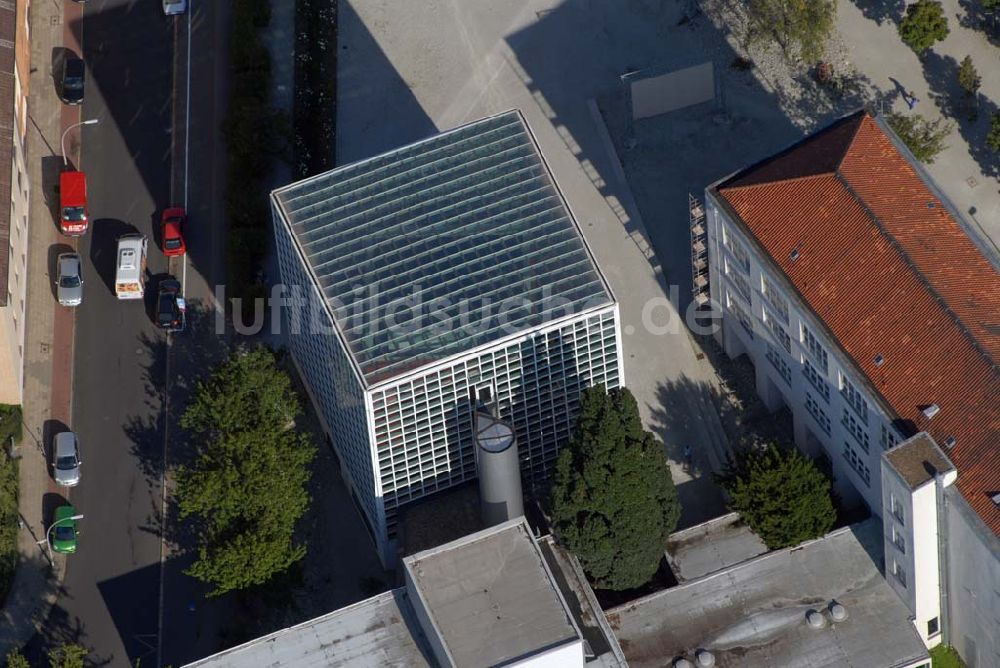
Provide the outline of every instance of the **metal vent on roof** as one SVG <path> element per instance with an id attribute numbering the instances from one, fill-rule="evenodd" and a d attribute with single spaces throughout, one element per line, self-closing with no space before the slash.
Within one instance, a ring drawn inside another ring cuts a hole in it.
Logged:
<path id="1" fill-rule="evenodd" d="M 820 629 L 826 625 L 826 619 L 821 613 L 815 610 L 809 610 L 806 615 L 806 622 L 811 628 Z"/>
<path id="2" fill-rule="evenodd" d="M 799 258 L 800 254 L 799 250 L 795 247 L 790 253 L 790 257 L 791 261 L 795 261 Z"/>
<path id="3" fill-rule="evenodd" d="M 948 436 L 945 441 L 945 446 L 949 449 L 953 448 L 956 444 L 956 438 L 953 436 Z"/>
<path id="4" fill-rule="evenodd" d="M 940 407 L 936 404 L 931 404 L 922 410 L 923 415 L 928 419 L 931 419 L 939 413 Z"/>
<path id="5" fill-rule="evenodd" d="M 992 495 L 991 499 L 996 505 L 1000 506 L 1000 493 L 997 493 Z"/>
<path id="6" fill-rule="evenodd" d="M 696 659 L 698 666 L 705 668 L 709 668 L 715 665 L 715 657 L 710 651 L 702 649 L 696 650 Z"/>
<path id="7" fill-rule="evenodd" d="M 688 659 L 684 658 L 679 658 L 673 663 L 674 668 L 693 668 L 693 664 Z"/>
<path id="8" fill-rule="evenodd" d="M 880 354 L 876 354 L 874 357 L 874 364 L 879 367 L 883 365 L 885 361 L 884 355 Z"/>
<path id="9" fill-rule="evenodd" d="M 932 201 L 931 201 L 927 203 L 927 207 L 928 209 L 932 209 L 936 208 L 936 203 Z"/>
<path id="10" fill-rule="evenodd" d="M 831 601 L 828 607 L 831 617 L 834 621 L 839 622 L 845 621 L 848 617 L 848 613 L 845 607 L 841 604 L 835 601 Z"/>

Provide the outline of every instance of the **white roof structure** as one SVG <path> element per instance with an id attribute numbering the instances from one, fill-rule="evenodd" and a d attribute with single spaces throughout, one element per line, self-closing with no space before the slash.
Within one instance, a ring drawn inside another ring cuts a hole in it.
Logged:
<path id="1" fill-rule="evenodd" d="M 274 668 L 278 667 L 311 668 L 382 668 L 386 667 L 419 668 L 430 666 L 422 635 L 413 635 L 412 630 L 418 628 L 406 599 L 405 589 L 396 589 L 283 630 L 271 634 L 189 664 L 187 668 Z"/>
<path id="2" fill-rule="evenodd" d="M 881 522 L 876 517 L 793 548 L 774 551 L 611 610 L 607 615 L 631 668 L 660 667 L 681 656 L 695 663 L 697 650 L 711 651 L 719 668 L 840 668 L 847 666 L 911 667 L 929 661 L 927 650 L 909 619 L 910 612 L 881 575 L 875 560 L 882 558 Z M 829 611 L 834 602 L 844 606 L 848 618 L 836 622 Z M 818 612 L 824 619 L 822 628 L 812 628 L 806 621 L 810 611 Z"/>

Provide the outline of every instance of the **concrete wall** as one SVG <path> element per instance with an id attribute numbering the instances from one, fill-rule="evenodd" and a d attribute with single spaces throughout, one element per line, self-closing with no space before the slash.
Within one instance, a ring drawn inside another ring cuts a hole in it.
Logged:
<path id="1" fill-rule="evenodd" d="M 945 527 L 947 593 L 945 623 L 945 641 L 955 647 L 970 668 L 995 668 L 1000 665 L 1000 538 L 986 527 L 978 516 L 970 508 L 954 485 L 943 494 Z"/>
<path id="2" fill-rule="evenodd" d="M 506 664 L 512 668 L 583 668 L 585 661 L 584 650 L 582 640 L 577 639 L 566 644 L 543 651 L 526 658 Z"/>

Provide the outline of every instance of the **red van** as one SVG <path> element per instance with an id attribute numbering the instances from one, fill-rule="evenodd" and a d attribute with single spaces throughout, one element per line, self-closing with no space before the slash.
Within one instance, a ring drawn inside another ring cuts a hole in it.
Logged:
<path id="1" fill-rule="evenodd" d="M 88 228 L 87 194 L 85 173 L 80 171 L 65 171 L 60 174 L 60 195 L 61 229 L 64 235 L 77 236 L 85 234 Z"/>

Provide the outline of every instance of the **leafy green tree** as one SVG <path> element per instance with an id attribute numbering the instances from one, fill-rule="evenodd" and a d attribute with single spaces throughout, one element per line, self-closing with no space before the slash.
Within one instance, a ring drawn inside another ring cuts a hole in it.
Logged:
<path id="1" fill-rule="evenodd" d="M 984 10 L 990 13 L 1000 12 L 1000 0 L 982 0 L 982 6 Z"/>
<path id="2" fill-rule="evenodd" d="M 20 651 L 14 648 L 13 650 L 9 651 L 6 657 L 6 668 L 30 668 L 30 664 Z"/>
<path id="3" fill-rule="evenodd" d="M 933 163 L 937 155 L 946 147 L 945 140 L 954 128 L 954 124 L 943 119 L 929 121 L 919 114 L 907 115 L 896 113 L 888 113 L 885 118 L 888 124 L 904 143 L 913 155 L 922 162 Z"/>
<path id="4" fill-rule="evenodd" d="M 967 55 L 961 63 L 958 73 L 958 83 L 968 96 L 974 96 L 979 90 L 981 83 L 981 78 L 973 63 L 971 56 Z"/>
<path id="5" fill-rule="evenodd" d="M 991 120 L 991 128 L 987 135 L 986 140 L 987 146 L 992 150 L 996 152 L 1000 152 L 1000 111 L 998 111 L 993 113 Z"/>
<path id="6" fill-rule="evenodd" d="M 49 652 L 48 657 L 51 668 L 83 668 L 88 653 L 87 649 L 77 644 L 71 643 L 67 643 L 55 648 Z"/>
<path id="7" fill-rule="evenodd" d="M 746 6 L 749 25 L 749 41 L 754 42 L 767 40 L 776 42 L 786 56 L 798 57 L 810 63 L 817 61 L 822 57 L 825 45 L 832 31 L 836 16 L 836 0 L 749 0 Z"/>
<path id="8" fill-rule="evenodd" d="M 919 0 L 907 7 L 906 14 L 899 26 L 899 32 L 902 40 L 912 49 L 920 55 L 936 42 L 945 39 L 950 33 L 942 4 L 936 0 Z"/>
<path id="9" fill-rule="evenodd" d="M 583 390 L 580 401 L 580 411 L 574 434 L 558 457 L 552 491 L 553 521 L 556 535 L 579 559 L 584 569 L 599 589 L 622 590 L 638 587 L 650 580 L 657 570 L 669 535 L 675 529 L 680 513 L 680 506 L 662 445 L 651 433 L 643 430 L 634 396 L 624 387 L 605 392 L 603 385 Z"/>
<path id="10" fill-rule="evenodd" d="M 213 586 L 212 596 L 265 583 L 304 556 L 306 546 L 295 542 L 295 525 L 309 508 L 310 498 L 306 486 L 310 476 L 309 465 L 316 452 L 308 436 L 295 430 L 294 421 L 301 409 L 288 374 L 279 367 L 272 351 L 260 347 L 236 352 L 204 381 L 200 382 L 181 419 L 181 425 L 190 436 L 195 450 L 194 462 L 178 471 L 176 496 L 181 518 L 191 518 L 197 531 L 198 558 L 186 573 Z"/>
<path id="11" fill-rule="evenodd" d="M 729 495 L 729 509 L 736 512 L 765 543 L 772 550 L 795 545 L 825 535 L 834 525 L 836 514 L 831 495 L 831 481 L 816 465 L 794 448 L 780 448 L 773 443 L 764 448 L 744 449 L 730 459 L 723 471 L 716 479 Z"/>

